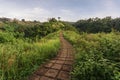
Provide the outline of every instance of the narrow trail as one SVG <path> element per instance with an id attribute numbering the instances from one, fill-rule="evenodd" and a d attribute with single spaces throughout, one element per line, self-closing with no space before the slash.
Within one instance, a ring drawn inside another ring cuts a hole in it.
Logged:
<path id="1" fill-rule="evenodd" d="M 32 76 L 30 76 L 28 80 L 69 80 L 71 79 L 70 75 L 70 71 L 71 71 L 74 58 L 73 52 L 73 48 L 71 44 L 67 41 L 65 40 L 61 32 L 60 34 L 61 48 L 57 56 L 45 64 L 44 65 L 34 72 Z"/>

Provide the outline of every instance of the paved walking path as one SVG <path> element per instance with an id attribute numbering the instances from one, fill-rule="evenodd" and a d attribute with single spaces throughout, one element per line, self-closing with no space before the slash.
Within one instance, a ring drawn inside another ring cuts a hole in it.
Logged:
<path id="1" fill-rule="evenodd" d="M 70 70 L 71 72 L 74 57 L 73 52 L 73 48 L 69 42 L 65 40 L 61 32 L 60 37 L 61 45 L 61 49 L 58 54 L 57 57 L 54 58 L 45 64 L 33 73 L 32 77 L 31 75 L 30 78 L 27 80 L 70 80 L 71 76 L 70 78 Z"/>

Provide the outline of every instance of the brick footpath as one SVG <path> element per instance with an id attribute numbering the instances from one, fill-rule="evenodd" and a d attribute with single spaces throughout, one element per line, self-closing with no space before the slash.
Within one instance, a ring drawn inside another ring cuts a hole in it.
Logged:
<path id="1" fill-rule="evenodd" d="M 56 57 L 51 60 L 42 66 L 31 75 L 28 80 L 70 80 L 71 76 L 70 78 L 70 71 L 71 71 L 74 58 L 73 52 L 73 48 L 70 43 L 63 38 L 62 34 L 60 34 L 61 48 L 61 49 Z"/>

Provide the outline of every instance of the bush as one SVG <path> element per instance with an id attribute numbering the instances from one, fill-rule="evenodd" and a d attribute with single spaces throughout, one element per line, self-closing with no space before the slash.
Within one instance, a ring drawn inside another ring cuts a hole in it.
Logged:
<path id="1" fill-rule="evenodd" d="M 11 33 L 5 32 L 7 33 L 3 32 L 0 32 L 0 43 L 11 42 L 13 42 L 14 38 L 15 40 L 13 33 Z"/>
<path id="2" fill-rule="evenodd" d="M 56 56 L 57 53 L 60 47 L 60 41 L 58 37 L 54 37 L 53 35 L 54 39 L 50 38 L 52 39 L 44 39 L 44 41 L 30 43 L 25 40 L 20 39 L 16 39 L 16 40 L 12 42 L 14 43 L 1 43 L 0 46 L 0 80 L 26 80 L 27 75 L 28 76 L 35 70 L 43 63 L 47 60 L 55 56 Z"/>
<path id="3" fill-rule="evenodd" d="M 68 32 L 64 32 L 64 36 L 73 44 L 76 50 L 76 52 L 75 63 L 73 67 L 73 71 L 71 72 L 72 78 L 74 80 L 119 80 L 120 76 L 120 62 L 119 64 L 120 58 L 119 60 L 120 54 L 120 48 L 119 44 L 120 46 L 120 37 L 118 33 L 114 32 L 109 33 L 107 34 L 103 33 L 91 34 L 83 33 L 79 35 L 79 34 L 73 32 L 67 31 Z"/>

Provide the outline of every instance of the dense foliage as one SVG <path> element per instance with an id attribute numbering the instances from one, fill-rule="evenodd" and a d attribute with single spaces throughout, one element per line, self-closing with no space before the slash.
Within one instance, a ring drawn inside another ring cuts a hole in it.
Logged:
<path id="1" fill-rule="evenodd" d="M 28 38 L 33 39 L 31 40 L 36 40 L 36 38 L 40 38 L 39 39 L 51 33 L 61 30 L 69 30 L 76 31 L 75 27 L 74 27 L 70 24 L 66 22 L 62 21 L 58 21 L 54 18 L 52 18 L 47 22 L 39 23 L 41 22 L 35 21 L 25 21 L 23 18 L 22 21 L 16 20 L 17 19 L 9 21 L 8 19 L 7 21 L 5 17 L 5 20 L 1 18 L 3 20 L 0 20 L 0 31 L 5 31 L 14 33 L 14 36 L 17 38 L 21 37 Z"/>
<path id="2" fill-rule="evenodd" d="M 72 74 L 72 79 L 75 80 L 119 80 L 120 78 L 120 33 L 118 32 L 112 32 L 107 34 L 103 33 L 91 34 L 84 33 L 80 35 L 74 32 L 73 32 L 68 31 L 64 33 L 64 35 L 74 46 L 76 50 L 76 57 L 75 64 L 73 70 L 71 74 Z"/>
<path id="3" fill-rule="evenodd" d="M 80 32 L 83 31 L 83 32 L 94 33 L 103 32 L 107 32 L 107 33 L 112 31 L 112 29 L 114 29 L 120 31 L 120 18 L 118 18 L 112 19 L 111 17 L 101 18 L 103 19 L 99 18 L 95 17 L 97 18 L 91 18 L 84 20 L 80 20 L 75 23 L 74 22 L 74 27 L 75 25 L 77 29 L 78 28 Z"/>
<path id="4" fill-rule="evenodd" d="M 16 19 L 12 20 L 8 18 L 0 18 L 0 80 L 23 80 L 29 75 L 39 66 L 47 59 L 49 59 L 55 56 L 58 51 L 60 46 L 59 35 L 59 30 L 77 30 L 69 24 L 61 21 L 57 21 L 55 18 L 51 18 L 48 22 L 41 23 L 37 21 L 26 21 L 23 19 L 20 21 Z"/>
<path id="5" fill-rule="evenodd" d="M 48 60 L 56 55 L 60 47 L 59 34 L 59 30 L 64 30 L 64 37 L 72 43 L 75 48 L 76 52 L 75 57 L 75 63 L 73 67 L 73 71 L 71 72 L 72 78 L 74 80 L 119 80 L 120 78 L 120 32 L 116 32 L 120 30 L 120 19 L 118 18 L 112 19 L 111 17 L 107 17 L 102 19 L 98 18 L 91 18 L 87 20 L 79 20 L 78 22 L 74 23 L 66 22 L 62 21 L 58 21 L 54 18 L 50 18 L 48 22 L 44 22 L 42 23 L 38 21 L 26 21 L 23 19 L 20 21 L 16 19 L 12 20 L 8 18 L 0 18 L 0 80 L 26 80 L 26 77 L 30 75 L 35 69 L 47 60 Z M 77 28 L 80 32 L 80 35 L 76 29 Z M 75 27 L 72 26 L 77 26 Z M 88 32 L 86 33 L 83 32 Z M 97 32 L 102 32 L 100 33 Z M 92 33 L 97 33 L 95 34 Z"/>
<path id="6" fill-rule="evenodd" d="M 0 38 L 0 80 L 24 80 L 24 79 L 26 80 L 26 77 L 32 73 L 35 69 L 41 65 L 44 61 L 53 57 L 56 55 L 60 47 L 59 34 L 58 32 L 56 33 L 49 34 L 49 35 L 44 38 L 43 38 L 37 42 L 29 42 L 29 40 L 25 39 L 26 40 L 22 39 L 17 39 L 12 35 L 8 33 L 10 32 L 1 32 L 0 35 L 1 35 Z"/>

